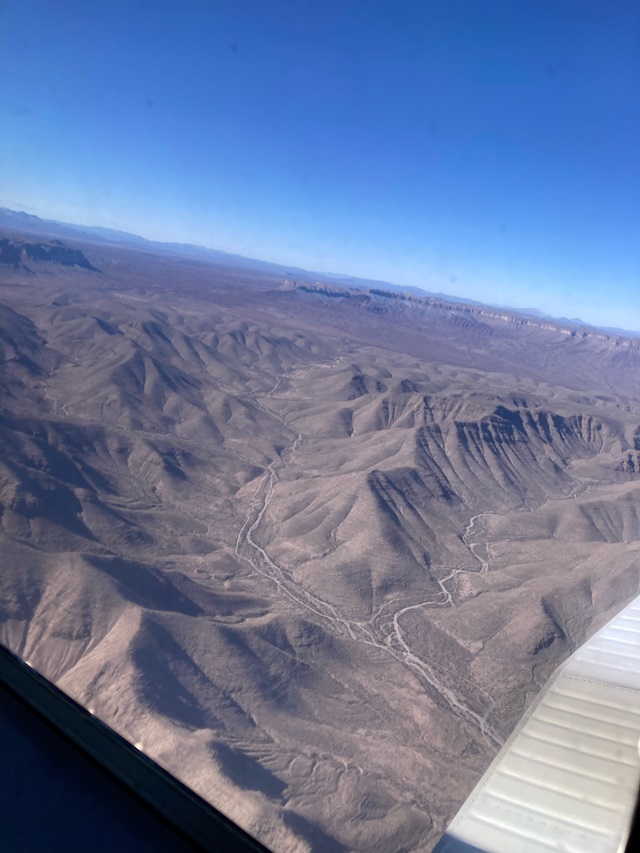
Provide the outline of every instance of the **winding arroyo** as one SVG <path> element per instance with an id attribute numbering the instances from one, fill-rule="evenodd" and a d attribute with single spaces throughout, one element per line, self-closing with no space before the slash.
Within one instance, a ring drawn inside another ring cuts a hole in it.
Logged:
<path id="1" fill-rule="evenodd" d="M 55 244 L 32 233 L 4 235 L 0 307 L 0 557 L 0 640 L 278 853 L 428 851 L 558 664 L 638 593 L 640 576 L 640 348 L 632 341 L 488 308 L 373 290 L 283 280 L 274 274 L 100 243 Z"/>

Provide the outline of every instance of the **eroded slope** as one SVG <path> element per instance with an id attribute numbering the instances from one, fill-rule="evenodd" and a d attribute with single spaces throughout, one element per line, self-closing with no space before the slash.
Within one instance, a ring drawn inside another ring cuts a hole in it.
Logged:
<path id="1" fill-rule="evenodd" d="M 558 662 L 638 591 L 638 467 L 640 407 L 634 392 L 634 349 L 620 362 L 615 342 L 560 337 L 558 330 L 498 325 L 507 321 L 414 311 L 397 318 L 314 293 L 290 293 L 277 282 L 214 267 L 88 246 L 85 253 L 102 274 L 79 269 L 5 273 L 0 314 L 3 404 L 0 426 L 1 638 L 14 649 L 277 850 L 426 850 L 436 840 L 536 691 Z"/>

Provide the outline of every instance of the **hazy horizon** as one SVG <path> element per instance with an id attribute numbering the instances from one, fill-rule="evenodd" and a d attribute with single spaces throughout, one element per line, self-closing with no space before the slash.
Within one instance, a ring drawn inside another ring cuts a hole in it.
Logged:
<path id="1" fill-rule="evenodd" d="M 523 310 L 532 306 L 554 317 L 576 317 L 595 326 L 640 329 L 640 308 L 636 307 L 640 264 L 640 170 L 636 150 L 640 129 L 640 16 L 629 0 L 602 5 L 594 2 L 474 3 L 469 0 L 390 3 L 277 2 L 117 2 L 90 9 L 78 1 L 7 0 L 0 9 L 3 87 L 0 94 L 2 205 L 51 219 L 124 230 L 153 240 L 183 242 L 306 269 L 334 271 Z"/>
<path id="2" fill-rule="evenodd" d="M 524 306 L 484 302 L 459 296 L 454 290 L 434 292 L 408 285 L 407 290 L 419 291 L 426 296 L 435 296 L 482 305 L 492 308 L 503 309 L 555 321 L 581 325 L 598 330 L 640 336 L 640 329 L 607 326 L 590 323 L 577 316 L 569 317 L 552 315 L 534 305 Z M 183 243 L 170 240 L 160 241 L 136 233 L 92 225 L 86 225 L 60 220 L 48 220 L 37 216 L 44 223 L 50 222 L 56 225 L 78 230 L 82 240 L 82 232 L 85 228 L 87 233 L 96 230 L 96 236 L 100 237 L 99 231 L 111 232 L 137 240 L 155 243 L 160 246 L 181 247 L 206 251 L 217 252 L 258 264 L 278 264 L 267 259 L 231 253 L 214 246 L 206 246 L 190 243 Z M 290 271 L 312 275 L 325 276 L 331 280 L 326 284 L 340 286 L 340 279 L 352 281 L 356 287 L 371 284 L 386 285 L 396 288 L 403 288 L 397 282 L 389 281 L 366 279 L 336 270 L 313 270 L 289 265 Z M 35 216 L 25 211 L 18 211 L 7 208 L 0 209 L 13 214 Z M 283 269 L 288 265 L 284 264 Z"/>
<path id="3" fill-rule="evenodd" d="M 640 341 L 621 346 L 617 335 L 567 334 L 565 323 L 520 321 L 512 313 L 432 300 L 387 298 L 353 288 L 334 299 L 324 287 L 281 288 L 286 272 L 110 237 L 16 220 L 0 244 L 3 265 L 0 331 L 3 414 L 0 430 L 0 642 L 276 853 L 428 853 L 554 672 L 586 639 L 640 593 Z M 625 788 L 617 778 L 598 795 L 606 806 L 616 788 L 620 832 L 632 810 L 638 753 L 626 726 Z M 564 815 L 566 795 L 544 771 L 532 781 L 546 798 L 542 815 Z M 628 682 L 620 712 L 629 717 Z"/>

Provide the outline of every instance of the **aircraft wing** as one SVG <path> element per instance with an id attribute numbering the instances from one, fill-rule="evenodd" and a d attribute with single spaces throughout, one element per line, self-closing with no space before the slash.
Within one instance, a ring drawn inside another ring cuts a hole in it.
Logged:
<path id="1" fill-rule="evenodd" d="M 586 642 L 557 671 L 531 707 L 452 822 L 433 853 L 546 853 L 551 850 L 566 853 L 617 853 L 625 849 L 635 807 L 640 776 L 640 598 L 636 599 Z"/>

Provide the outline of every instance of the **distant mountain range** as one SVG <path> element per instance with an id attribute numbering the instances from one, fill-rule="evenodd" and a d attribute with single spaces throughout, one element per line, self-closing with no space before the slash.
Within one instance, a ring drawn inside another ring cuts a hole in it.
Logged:
<path id="1" fill-rule="evenodd" d="M 25 233 L 46 234 L 50 236 L 90 240 L 137 247 L 220 263 L 238 268 L 244 268 L 282 275 L 286 277 L 314 283 L 318 280 L 328 280 L 342 286 L 361 288 L 379 288 L 423 295 L 437 296 L 448 301 L 482 305 L 476 301 L 445 294 L 431 292 L 421 288 L 401 286 L 382 280 L 360 278 L 341 273 L 319 272 L 275 263 L 192 244 L 155 241 L 123 231 L 97 226 L 86 226 L 45 219 L 23 212 L 0 207 L 0 226 Z"/>
<path id="2" fill-rule="evenodd" d="M 83 229 L 8 212 L 0 223 L 0 643 L 163 766 L 279 853 L 429 851 L 547 679 L 574 649 L 639 593 L 640 509 L 640 340 L 498 308 L 285 269 L 194 247 L 173 247 L 123 234 Z"/>
<path id="3" fill-rule="evenodd" d="M 0 227 L 26 234 L 35 234 L 127 246 L 221 264 L 238 269 L 249 269 L 314 284 L 329 281 L 339 286 L 368 289 L 375 288 L 438 298 L 448 302 L 480 306 L 487 305 L 479 301 L 415 287 L 402 286 L 385 281 L 361 278 L 343 274 L 312 271 L 266 261 L 193 244 L 155 241 L 131 233 L 99 226 L 80 225 L 45 219 L 22 211 L 0 208 Z M 554 317 L 535 308 L 527 309 L 515 309 L 510 306 L 488 304 L 488 307 L 502 309 L 528 317 L 545 320 L 552 320 L 590 328 L 594 327 L 577 318 L 571 319 Z M 640 337 L 639 332 L 619 328 L 597 327 L 607 332 L 632 337 Z"/>

